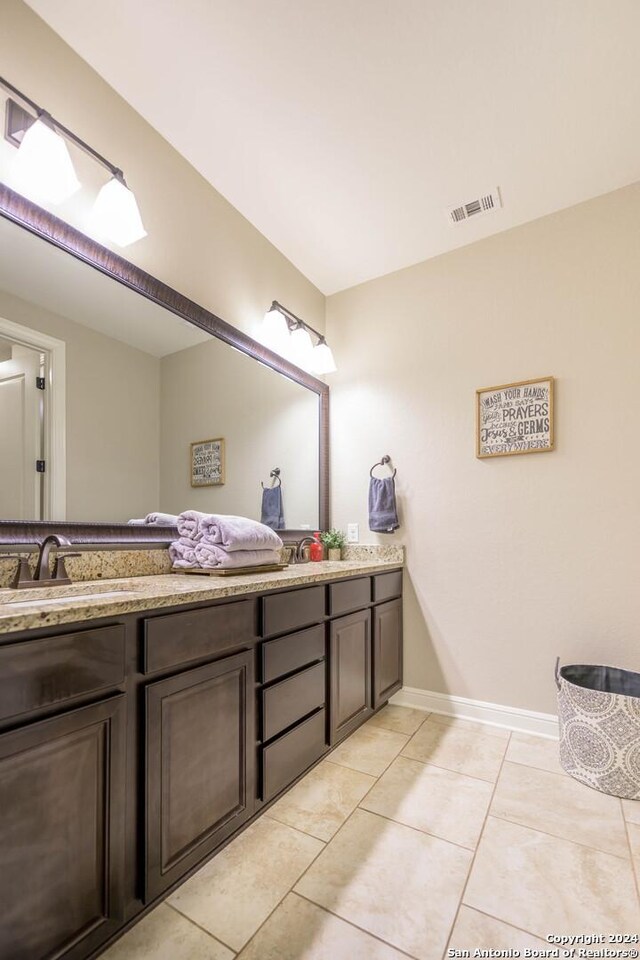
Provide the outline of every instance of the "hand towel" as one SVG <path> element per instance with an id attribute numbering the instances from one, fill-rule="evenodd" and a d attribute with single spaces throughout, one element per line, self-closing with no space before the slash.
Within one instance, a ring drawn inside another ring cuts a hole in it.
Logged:
<path id="1" fill-rule="evenodd" d="M 160 512 L 151 512 L 145 519 L 146 525 L 171 526 L 176 526 L 178 518 L 176 515 Z"/>
<path id="2" fill-rule="evenodd" d="M 195 549 L 197 542 L 187 538 L 181 538 L 170 544 L 169 549 L 170 558 L 174 566 L 187 567 L 198 566 L 195 554 Z"/>
<path id="3" fill-rule="evenodd" d="M 177 518 L 177 527 L 180 538 L 187 538 L 193 540 L 198 540 L 202 539 L 202 534 L 199 529 L 200 520 L 208 515 L 208 514 L 193 510 L 188 510 L 181 513 Z"/>
<path id="4" fill-rule="evenodd" d="M 381 478 L 371 477 L 369 488 L 369 529 L 374 532 L 391 533 L 400 526 L 398 519 L 395 492 L 395 481 L 393 477 Z"/>
<path id="5" fill-rule="evenodd" d="M 283 545 L 281 538 L 269 527 L 264 524 L 241 516 L 221 515 L 211 515 L 201 518 L 199 525 L 199 530 L 206 541 L 220 546 L 229 552 L 241 550 L 280 550 Z"/>
<path id="6" fill-rule="evenodd" d="M 240 550 L 229 552 L 217 545 L 203 539 L 196 544 L 194 552 L 198 566 L 206 568 L 227 568 L 264 565 L 269 564 L 280 563 L 280 550 Z"/>
<path id="7" fill-rule="evenodd" d="M 272 487 L 263 489 L 262 498 L 261 522 L 272 529 L 276 530 L 285 528 L 281 485 Z"/>
<path id="8" fill-rule="evenodd" d="M 164 526 L 175 526 L 177 523 L 178 517 L 175 515 L 158 512 L 152 512 L 144 518 L 136 519 L 130 519 L 128 522 L 129 525 Z"/>

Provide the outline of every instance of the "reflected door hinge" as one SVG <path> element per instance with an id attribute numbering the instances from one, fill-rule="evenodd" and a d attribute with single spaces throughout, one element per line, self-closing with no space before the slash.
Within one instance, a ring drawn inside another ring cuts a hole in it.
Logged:
<path id="1" fill-rule="evenodd" d="M 46 385 L 46 381 L 44 377 L 36 377 L 36 388 L 39 390 L 45 390 Z"/>
<path id="2" fill-rule="evenodd" d="M 36 471 L 39 473 L 45 473 L 46 464 L 46 460 L 36 460 Z"/>

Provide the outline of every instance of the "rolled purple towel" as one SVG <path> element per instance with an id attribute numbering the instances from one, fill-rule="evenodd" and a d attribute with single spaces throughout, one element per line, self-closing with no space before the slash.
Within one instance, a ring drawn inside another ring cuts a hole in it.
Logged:
<path id="1" fill-rule="evenodd" d="M 194 552 L 197 566 L 205 568 L 228 568 L 274 564 L 280 562 L 280 550 L 242 550 L 228 551 L 218 545 L 204 539 L 196 544 Z"/>
<path id="2" fill-rule="evenodd" d="M 198 565 L 195 553 L 195 548 L 198 542 L 182 536 L 180 539 L 171 543 L 169 547 L 169 553 L 173 566 L 182 567 L 193 567 Z"/>
<path id="3" fill-rule="evenodd" d="M 199 529 L 201 519 L 210 515 L 194 510 L 187 510 L 178 515 L 176 524 L 181 539 L 186 538 L 195 541 L 202 539 L 202 534 Z"/>
<path id="4" fill-rule="evenodd" d="M 204 540 L 222 547 L 228 552 L 264 550 L 281 550 L 283 541 L 274 530 L 262 523 L 240 516 L 211 514 L 202 516 L 199 520 L 199 530 Z"/>

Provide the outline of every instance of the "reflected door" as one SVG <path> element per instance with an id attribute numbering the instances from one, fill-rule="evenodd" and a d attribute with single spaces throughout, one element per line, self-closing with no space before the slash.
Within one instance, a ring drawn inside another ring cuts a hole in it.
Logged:
<path id="1" fill-rule="evenodd" d="M 42 519 L 41 502 L 41 474 L 37 472 L 36 461 L 42 458 L 42 392 L 37 389 L 36 379 L 40 374 L 40 352 L 0 339 L 0 517 L 21 520 Z"/>

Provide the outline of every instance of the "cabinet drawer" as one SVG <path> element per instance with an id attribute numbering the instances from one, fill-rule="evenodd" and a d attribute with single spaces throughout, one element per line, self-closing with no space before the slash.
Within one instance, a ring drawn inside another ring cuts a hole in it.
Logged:
<path id="1" fill-rule="evenodd" d="M 303 671 L 264 690 L 262 696 L 262 739 L 267 741 L 315 709 L 325 704 L 326 678 L 325 661 L 303 670 Z"/>
<path id="2" fill-rule="evenodd" d="M 325 653 L 325 625 L 319 625 L 309 629 L 271 641 L 266 641 L 262 646 L 262 682 L 269 682 L 324 657 Z"/>
<path id="3" fill-rule="evenodd" d="M 366 577 L 330 584 L 329 588 L 330 608 L 330 615 L 333 616 L 345 613 L 365 607 L 371 602 L 371 578 Z"/>
<path id="4" fill-rule="evenodd" d="M 373 594 L 374 602 L 378 602 L 397 597 L 402 596 L 402 570 L 389 573 L 378 575 L 373 578 L 374 583 Z"/>
<path id="5" fill-rule="evenodd" d="M 124 681 L 125 665 L 125 629 L 121 624 L 35 640 L 7 644 L 0 647 L 0 719 L 4 719 L 100 690 L 118 686 Z"/>
<path id="6" fill-rule="evenodd" d="M 262 799 L 266 801 L 270 799 L 299 776 L 326 751 L 325 735 L 326 721 L 324 708 L 273 743 L 262 749 Z"/>
<path id="7" fill-rule="evenodd" d="M 263 627 L 263 636 L 268 636 L 293 630 L 322 621 L 325 615 L 325 586 L 315 586 L 262 597 Z"/>
<path id="8" fill-rule="evenodd" d="M 256 608 L 253 599 L 150 618 L 144 620 L 144 672 L 148 673 L 195 660 L 217 655 L 225 651 L 253 641 L 256 636 Z"/>

